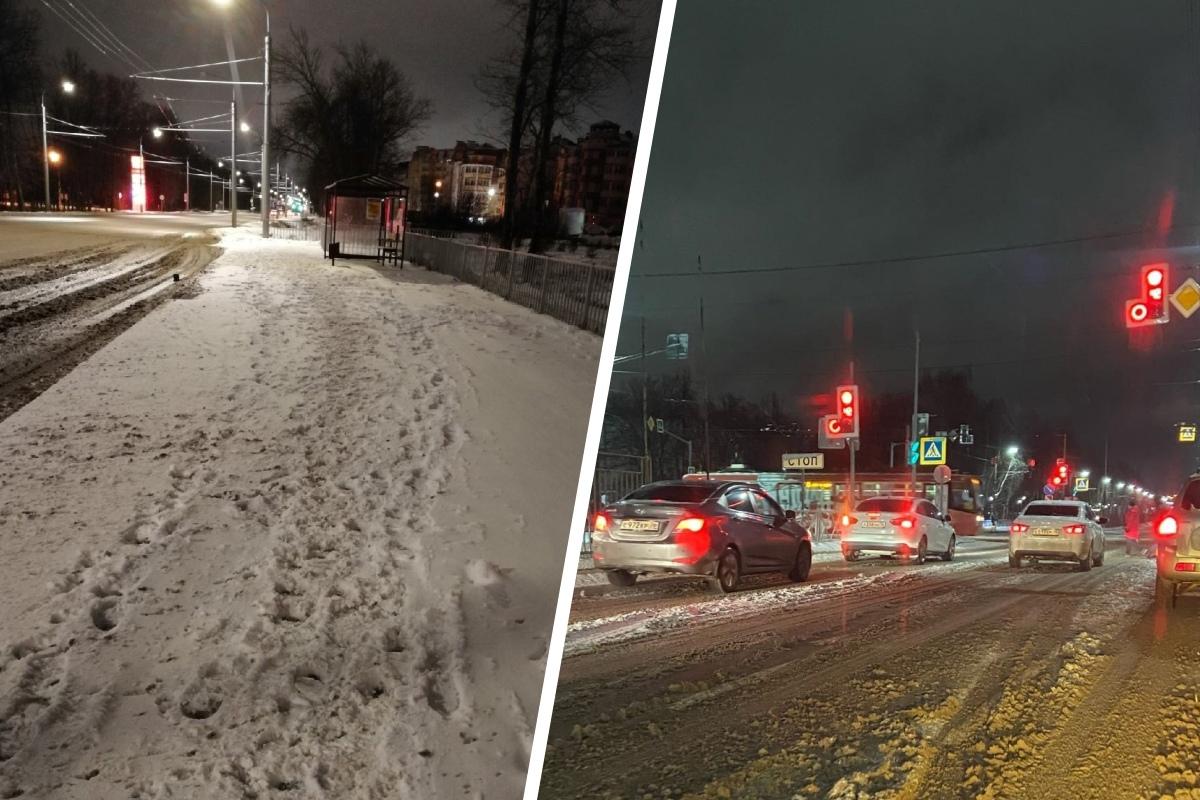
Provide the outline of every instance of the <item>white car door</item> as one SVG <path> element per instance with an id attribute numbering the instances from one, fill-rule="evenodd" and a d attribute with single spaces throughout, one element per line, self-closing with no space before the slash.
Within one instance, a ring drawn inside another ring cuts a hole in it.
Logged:
<path id="1" fill-rule="evenodd" d="M 945 552 L 949 545 L 947 530 L 943 522 L 939 519 L 936 506 L 928 501 L 920 501 L 918 518 L 922 521 L 923 531 L 926 537 L 928 552 L 940 554 Z"/>

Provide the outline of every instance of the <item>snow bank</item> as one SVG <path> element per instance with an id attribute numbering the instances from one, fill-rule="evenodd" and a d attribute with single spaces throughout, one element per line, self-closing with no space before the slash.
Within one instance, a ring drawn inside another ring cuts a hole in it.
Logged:
<path id="1" fill-rule="evenodd" d="M 262 242 L 241 229 L 224 236 L 225 253 L 204 276 L 200 296 L 160 307 L 0 427 L 0 585 L 6 590 L 0 624 L 0 795 L 61 798 L 287 797 L 516 797 L 521 790 L 599 352 L 597 338 L 418 268 L 392 271 L 324 263 L 311 243 Z"/>

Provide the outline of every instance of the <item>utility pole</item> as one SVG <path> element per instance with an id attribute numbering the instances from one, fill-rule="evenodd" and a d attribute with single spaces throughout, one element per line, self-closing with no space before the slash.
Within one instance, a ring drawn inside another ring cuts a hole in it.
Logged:
<path id="1" fill-rule="evenodd" d="M 701 353 L 704 369 L 703 396 L 703 418 L 705 461 L 705 470 L 706 478 L 710 478 L 711 462 L 709 427 L 709 377 L 704 320 L 703 284 L 703 276 L 701 256 L 699 254 L 697 260 L 700 279 L 699 313 L 700 317 Z"/>
<path id="2" fill-rule="evenodd" d="M 862 426 L 861 415 L 855 421 L 859 435 L 846 441 L 849 447 L 849 475 L 848 498 L 848 512 L 852 512 L 855 504 L 856 472 L 856 455 L 857 445 L 862 432 Z M 854 360 L 851 359 L 849 369 L 850 384 L 854 384 Z M 855 415 L 860 415 L 861 408 L 854 407 Z M 856 401 L 855 406 L 859 406 Z"/>
<path id="3" fill-rule="evenodd" d="M 260 197 L 261 208 L 262 238 L 270 238 L 270 216 L 269 188 L 270 180 L 268 171 L 269 159 L 269 137 L 271 121 L 270 78 L 270 59 L 271 49 L 270 26 L 270 16 L 264 2 L 264 9 L 266 16 L 266 31 L 264 41 L 264 125 L 262 137 L 262 193 Z"/>
<path id="4" fill-rule="evenodd" d="M 642 375 L 642 413 L 644 470 L 646 470 L 646 476 L 649 481 L 653 481 L 652 464 L 649 451 L 649 419 L 647 403 L 647 376 L 645 362 L 645 319 L 644 315 L 641 319 L 641 354 L 640 359 Z"/>
<path id="5" fill-rule="evenodd" d="M 44 198 L 47 211 L 50 207 L 49 157 L 48 148 L 47 119 L 47 114 L 43 90 L 41 97 L 41 112 L 42 132 L 44 178 Z"/>
<path id="6" fill-rule="evenodd" d="M 912 426 L 910 430 L 909 448 L 911 453 L 911 444 L 918 439 L 915 427 L 918 413 L 919 387 L 919 370 L 920 342 L 919 329 L 914 329 L 915 344 L 914 367 L 913 413 Z M 917 464 L 920 460 L 918 452 L 918 459 L 912 463 L 910 472 L 911 490 L 916 495 L 916 480 Z"/>
<path id="7" fill-rule="evenodd" d="M 236 176 L 236 133 L 237 127 L 236 94 L 231 102 L 231 121 L 230 126 L 231 139 L 230 172 L 229 181 L 230 189 L 231 227 L 237 228 Z"/>
<path id="8" fill-rule="evenodd" d="M 184 197 L 185 205 L 185 211 L 190 211 L 190 157 L 185 159 L 185 193 Z"/>
<path id="9" fill-rule="evenodd" d="M 211 171 L 210 171 L 208 176 L 210 185 L 210 213 L 214 210 L 213 195 L 213 175 Z"/>

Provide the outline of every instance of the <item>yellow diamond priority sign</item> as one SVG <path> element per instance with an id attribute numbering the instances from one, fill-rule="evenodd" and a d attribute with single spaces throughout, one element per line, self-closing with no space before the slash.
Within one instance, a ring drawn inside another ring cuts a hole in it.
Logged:
<path id="1" fill-rule="evenodd" d="M 1190 278 L 1178 287 L 1169 297 L 1172 304 L 1184 318 L 1188 318 L 1200 308 L 1200 285 L 1194 279 Z"/>

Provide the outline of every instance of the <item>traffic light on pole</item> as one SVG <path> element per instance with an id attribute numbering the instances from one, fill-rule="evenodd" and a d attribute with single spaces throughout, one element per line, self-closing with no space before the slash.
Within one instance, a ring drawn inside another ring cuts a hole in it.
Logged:
<path id="1" fill-rule="evenodd" d="M 842 435 L 849 438 L 859 437 L 859 397 L 857 385 L 843 385 L 836 388 L 837 405 L 835 417 L 839 425 Z"/>
<path id="2" fill-rule="evenodd" d="M 1154 263 L 1142 267 L 1140 281 L 1140 298 L 1126 302 L 1125 317 L 1126 326 L 1130 328 L 1163 324 L 1169 322 L 1169 308 L 1167 301 L 1169 282 L 1169 265 L 1165 263 Z"/>
<path id="3" fill-rule="evenodd" d="M 1065 489 L 1068 484 L 1070 473 L 1070 466 L 1062 459 L 1058 459 L 1057 463 L 1054 470 L 1051 475 L 1049 483 L 1053 487 L 1057 489 Z"/>

